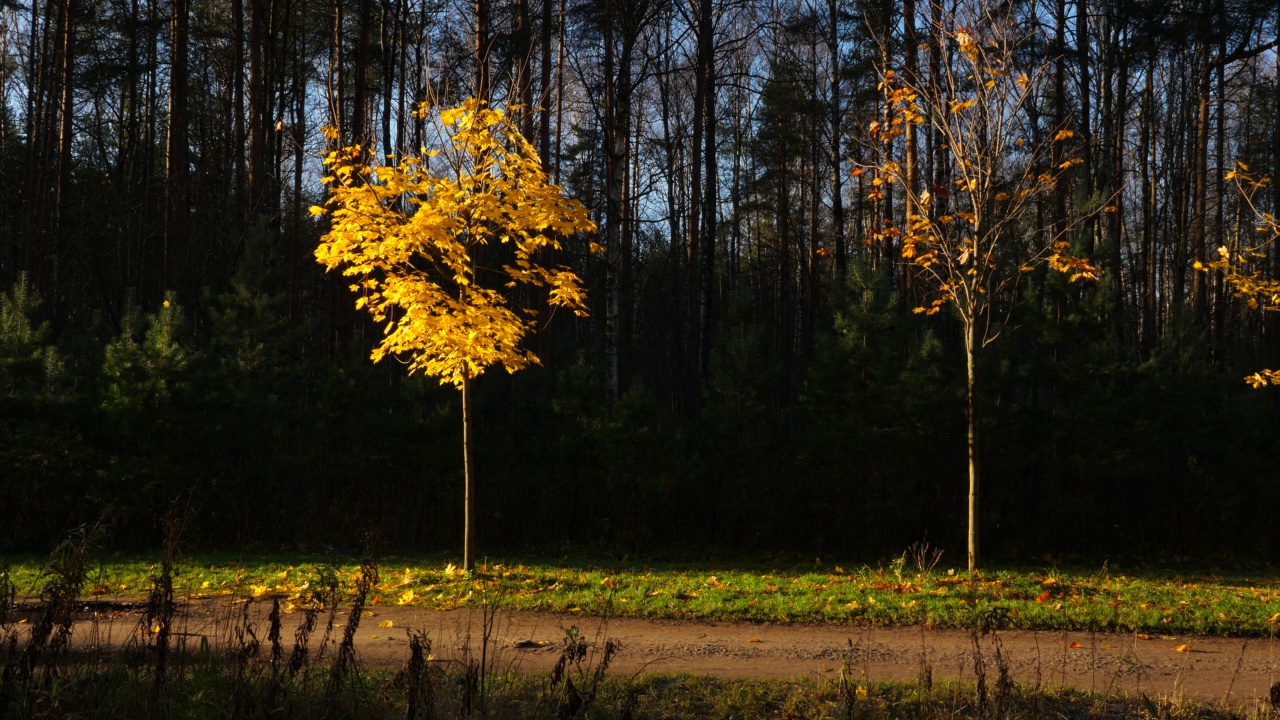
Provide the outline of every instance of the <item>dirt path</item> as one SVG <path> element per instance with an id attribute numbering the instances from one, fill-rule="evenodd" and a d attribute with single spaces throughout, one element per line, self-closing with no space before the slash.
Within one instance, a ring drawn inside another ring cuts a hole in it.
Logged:
<path id="1" fill-rule="evenodd" d="M 496 669 L 545 670 L 555 665 L 568 627 L 577 626 L 584 637 L 602 647 L 605 638 L 621 643 L 609 673 L 629 674 L 641 671 L 702 674 L 730 678 L 836 678 L 845 659 L 855 674 L 873 680 L 915 680 L 927 669 L 933 680 L 975 680 L 974 641 L 969 631 L 910 627 L 890 628 L 613 619 L 503 611 L 494 616 L 486 655 Z M 1268 697 L 1271 684 L 1280 677 L 1280 651 L 1275 640 L 1013 631 L 978 638 L 989 684 L 996 680 L 996 642 L 1013 679 L 1023 685 L 1068 686 L 1088 690 L 1118 689 L 1127 693 L 1236 702 Z M 355 637 L 359 660 L 366 666 L 397 667 L 408 657 L 408 629 L 427 630 L 437 662 L 451 662 L 480 653 L 484 617 L 480 610 L 437 611 L 421 607 L 372 607 L 362 619 Z M 229 639 L 245 608 L 222 599 L 194 601 L 175 623 L 176 641 L 190 644 L 204 637 L 215 643 Z M 73 635 L 75 645 L 119 646 L 135 632 L 141 612 L 129 607 L 104 605 L 86 606 L 85 620 L 77 623 Z M 251 602 L 248 615 L 265 645 L 270 602 Z M 282 638 L 288 653 L 303 612 L 284 614 Z M 340 627 L 347 621 L 345 609 L 336 620 Z M 311 643 L 317 647 L 324 622 Z M 335 640 L 345 628 L 335 627 Z"/>

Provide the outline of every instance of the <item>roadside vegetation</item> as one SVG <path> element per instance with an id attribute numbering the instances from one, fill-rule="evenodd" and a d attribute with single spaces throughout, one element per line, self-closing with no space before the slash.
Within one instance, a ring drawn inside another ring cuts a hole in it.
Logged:
<path id="1" fill-rule="evenodd" d="M 1171 632 L 1212 627 L 1222 632 L 1269 632 L 1276 583 L 1230 575 L 1180 576 L 1151 571 L 1137 577 L 1110 571 L 997 571 L 972 578 L 937 567 L 938 555 L 921 546 L 877 568 L 718 567 L 723 564 L 569 568 L 565 562 L 518 565 L 487 563 L 469 575 L 450 564 L 395 556 L 351 562 L 179 555 L 183 524 L 173 512 L 166 519 L 164 552 L 153 558 L 101 558 L 102 533 L 90 527 L 73 533 L 47 558 L 0 562 L 0 718 L 92 717 L 211 718 L 225 717 L 410 718 L 903 718 L 1274 718 L 1277 709 L 1264 700 L 1200 704 L 1173 697 L 1088 692 L 1014 681 L 991 623 L 1052 628 L 1051 623 L 1152 622 L 1125 605 L 1148 605 L 1176 620 L 1153 622 Z M 461 653 L 446 661 L 433 657 L 431 636 L 409 629 L 407 658 L 400 669 L 376 670 L 360 666 L 353 641 L 370 608 L 388 603 L 479 608 L 489 625 L 499 608 L 660 617 L 887 623 L 925 622 L 970 628 L 976 656 L 971 683 L 935 682 L 928 663 L 915 681 L 880 681 L 845 656 L 833 677 L 772 681 L 616 672 L 609 667 L 619 648 L 614 640 L 567 631 L 551 673 L 520 672 L 487 631 L 462 639 Z M 220 603 L 213 632 L 193 645 L 175 622 L 185 601 L 219 594 L 271 604 L 265 619 L 245 602 Z M 84 599 L 94 597 L 128 598 L 142 608 L 130 640 L 114 650 L 97 615 L 84 615 Z M 282 630 L 282 613 L 301 612 L 303 620 L 289 638 Z M 1110 617 L 1095 607 L 1110 596 Z M 1213 613 L 1240 619 L 1234 628 Z"/>
<path id="2" fill-rule="evenodd" d="M 777 563 L 606 563 L 580 558 L 481 561 L 474 573 L 466 574 L 443 557 L 386 556 L 379 581 L 371 590 L 370 604 L 427 606 L 442 609 L 477 606 L 498 597 L 507 609 L 592 614 L 608 603 L 611 613 L 626 617 L 793 623 L 826 623 L 879 626 L 920 624 L 941 628 L 970 628 L 976 615 L 998 609 L 1010 628 L 1259 637 L 1272 636 L 1280 619 L 1280 577 L 1263 567 L 1248 569 L 1134 567 L 1125 569 L 1041 566 L 992 568 L 974 576 L 939 564 L 939 555 L 920 545 L 888 563 L 872 566 Z M 298 603 L 326 576 L 334 577 L 342 594 L 351 595 L 361 574 L 358 561 L 327 560 L 316 555 L 232 556 L 209 554 L 175 559 L 174 591 L 181 598 L 236 594 Z M 96 596 L 142 599 L 150 590 L 157 565 L 154 557 L 119 557 L 98 559 L 86 572 L 86 591 Z M 9 569 L 11 580 L 20 595 L 33 595 L 44 571 L 42 558 L 14 558 Z"/>

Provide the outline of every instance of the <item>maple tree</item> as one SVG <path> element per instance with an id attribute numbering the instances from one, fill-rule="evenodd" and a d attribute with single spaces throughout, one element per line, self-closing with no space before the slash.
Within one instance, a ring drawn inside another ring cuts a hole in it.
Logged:
<path id="1" fill-rule="evenodd" d="M 917 124 L 931 130 L 947 156 L 928 187 L 916 188 L 909 165 L 886 157 L 873 170 L 870 200 L 883 200 L 889 186 L 900 186 L 906 210 L 905 227 L 893 227 L 889 221 L 874 236 L 879 243 L 897 243 L 907 271 L 929 288 L 916 313 L 930 316 L 950 307 L 962 324 L 965 355 L 968 474 L 968 567 L 971 572 L 978 566 L 978 487 L 977 354 L 1001 335 L 1016 286 L 1026 275 L 1044 267 L 1067 274 L 1070 281 L 1098 279 L 1099 269 L 1071 252 L 1070 232 L 1080 221 L 1057 228 L 1037 226 L 1036 202 L 1056 187 L 1062 175 L 1084 160 L 1075 156 L 1054 163 L 1054 145 L 1072 140 L 1075 132 L 1063 126 L 1040 132 L 1028 110 L 1038 84 L 1048 81 L 1048 63 L 1022 72 L 1014 61 L 1020 44 L 1028 39 L 1006 11 L 971 2 L 964 17 L 935 11 L 932 33 L 945 46 L 925 48 L 941 56 L 931 64 L 938 68 L 927 76 L 909 68 L 902 72 L 885 69 L 879 87 L 885 96 L 888 117 L 867 127 L 872 140 L 886 146 Z M 1112 208 L 1077 209 L 1081 217 L 1101 210 L 1115 212 Z M 1003 314 L 997 311 L 996 300 L 1004 303 Z"/>
<path id="2" fill-rule="evenodd" d="M 325 207 L 312 207 L 312 215 L 330 215 L 331 228 L 320 240 L 315 259 L 329 270 L 341 267 L 344 275 L 357 279 L 349 287 L 359 294 L 355 305 L 386 325 L 385 336 L 371 354 L 375 363 L 390 354 L 405 358 L 410 372 L 422 371 L 460 389 L 462 400 L 465 497 L 464 570 L 474 568 L 474 471 L 471 456 L 471 381 L 495 364 L 513 373 L 539 360 L 522 342 L 536 320 L 536 312 L 516 306 L 510 291 L 521 285 L 546 288 L 549 307 L 586 315 L 585 288 L 572 269 L 545 263 L 546 251 L 561 248 L 557 238 L 596 230 L 583 205 L 549 182 L 534 149 L 502 111 L 470 98 L 461 105 L 438 113 L 438 149 L 417 156 L 389 157 L 384 165 L 372 162 L 370 149 L 357 145 L 334 151 L 325 159 L 330 195 Z M 477 260 L 480 252 L 489 264 L 501 256 L 501 268 L 489 268 Z M 503 253 L 484 247 L 506 245 Z M 417 111 L 424 118 L 429 111 L 425 105 Z"/>
<path id="3" fill-rule="evenodd" d="M 1226 174 L 1225 179 L 1233 183 L 1241 200 L 1253 214 L 1256 222 L 1255 230 L 1264 237 L 1256 245 L 1219 246 L 1217 259 L 1206 262 L 1196 261 L 1193 266 L 1198 271 L 1217 271 L 1222 273 L 1223 279 L 1235 297 L 1245 299 L 1249 308 L 1273 312 L 1280 311 L 1280 280 L 1266 277 L 1263 271 L 1249 264 L 1255 261 L 1267 261 L 1270 247 L 1280 236 L 1280 221 L 1272 214 L 1261 210 L 1255 202 L 1255 195 L 1272 182 L 1270 177 L 1253 175 L 1246 164 L 1238 162 L 1235 168 Z M 1280 369 L 1262 369 L 1246 377 L 1245 381 L 1256 388 L 1280 384 Z"/>

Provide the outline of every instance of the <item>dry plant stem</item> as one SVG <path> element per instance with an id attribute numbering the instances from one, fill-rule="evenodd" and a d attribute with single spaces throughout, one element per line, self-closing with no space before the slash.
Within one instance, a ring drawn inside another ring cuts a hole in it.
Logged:
<path id="1" fill-rule="evenodd" d="M 1224 705 L 1229 702 L 1235 683 L 1238 678 L 1243 666 L 1245 654 L 1248 644 L 1248 638 L 1242 642 L 1240 654 L 1234 673 L 1222 700 Z"/>

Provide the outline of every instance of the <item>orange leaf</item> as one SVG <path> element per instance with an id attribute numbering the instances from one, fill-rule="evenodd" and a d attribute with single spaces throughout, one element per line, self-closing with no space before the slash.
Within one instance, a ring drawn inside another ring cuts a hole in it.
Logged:
<path id="1" fill-rule="evenodd" d="M 1191 651 L 1191 646 L 1188 644 L 1178 645 L 1174 650 L 1177 652 L 1185 653 Z"/>
<path id="2" fill-rule="evenodd" d="M 1050 591 L 1046 590 L 1038 597 L 1037 596 L 1036 603 L 1041 604 L 1050 597 Z"/>
<path id="3" fill-rule="evenodd" d="M 1077 641 L 1072 641 L 1068 646 L 1068 648 L 1073 649 L 1078 649 L 1082 647 L 1081 643 Z"/>

